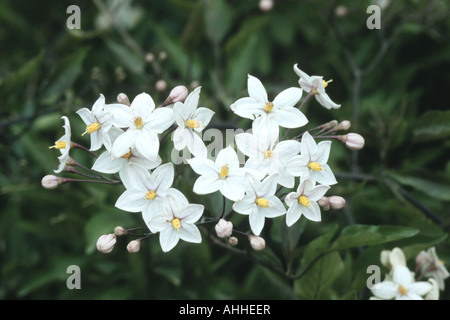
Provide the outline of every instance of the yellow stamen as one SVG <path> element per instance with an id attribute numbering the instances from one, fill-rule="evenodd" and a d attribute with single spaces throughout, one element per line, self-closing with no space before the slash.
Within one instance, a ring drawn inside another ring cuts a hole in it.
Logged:
<path id="1" fill-rule="evenodd" d="M 175 229 L 179 232 L 181 227 L 181 224 L 180 219 L 176 218 L 175 217 L 172 221 L 172 225 L 174 228 Z"/>
<path id="2" fill-rule="evenodd" d="M 131 157 L 131 151 L 129 151 L 129 152 L 125 154 L 122 156 L 120 157 L 126 159 L 127 159 Z"/>
<path id="3" fill-rule="evenodd" d="M 401 295 L 405 295 L 407 294 L 407 290 L 404 286 L 400 285 L 399 284 L 398 290 Z"/>
<path id="4" fill-rule="evenodd" d="M 319 164 L 315 162 L 311 162 L 308 164 L 308 168 L 309 168 L 315 171 L 320 171 L 322 170 L 322 166 Z"/>
<path id="5" fill-rule="evenodd" d="M 136 117 L 134 120 L 134 124 L 137 130 L 138 129 L 142 129 L 144 124 L 142 118 L 140 117 Z"/>
<path id="6" fill-rule="evenodd" d="M 265 153 L 265 157 L 268 158 L 272 157 L 273 155 L 273 151 L 269 150 L 268 149 Z"/>
<path id="7" fill-rule="evenodd" d="M 199 121 L 193 120 L 192 119 L 187 121 L 187 125 L 191 128 L 198 128 L 202 125 L 201 124 Z"/>
<path id="8" fill-rule="evenodd" d="M 156 193 L 153 191 L 149 191 L 145 193 L 144 199 L 147 200 L 152 200 L 156 197 Z"/>
<path id="9" fill-rule="evenodd" d="M 439 259 L 438 261 L 441 265 L 445 265 L 444 264 L 443 260 Z"/>
<path id="10" fill-rule="evenodd" d="M 306 196 L 302 195 L 298 198 L 298 202 L 304 206 L 306 207 L 310 207 L 311 203 L 309 199 Z"/>
<path id="11" fill-rule="evenodd" d="M 49 147 L 49 149 L 53 148 L 60 149 L 65 149 L 66 147 L 66 141 L 56 141 L 54 146 Z"/>
<path id="12" fill-rule="evenodd" d="M 99 130 L 100 126 L 100 124 L 98 123 L 95 123 L 91 124 L 86 127 L 86 131 L 82 134 L 82 136 L 86 134 L 86 133 L 90 134 L 98 130 Z"/>
<path id="13" fill-rule="evenodd" d="M 257 205 L 258 205 L 265 208 L 269 207 L 269 201 L 263 198 L 260 197 L 256 199 L 256 201 Z"/>
<path id="14" fill-rule="evenodd" d="M 267 102 L 265 105 L 265 110 L 267 113 L 271 112 L 274 106 L 272 102 Z"/>
<path id="15" fill-rule="evenodd" d="M 324 88 L 325 88 L 329 85 L 327 84 L 333 81 L 332 79 L 327 81 L 323 80 L 322 79 L 323 83 Z"/>
<path id="16" fill-rule="evenodd" d="M 229 169 L 228 165 L 225 165 L 221 167 L 220 173 L 220 177 L 221 179 L 225 179 L 228 175 L 229 171 Z"/>

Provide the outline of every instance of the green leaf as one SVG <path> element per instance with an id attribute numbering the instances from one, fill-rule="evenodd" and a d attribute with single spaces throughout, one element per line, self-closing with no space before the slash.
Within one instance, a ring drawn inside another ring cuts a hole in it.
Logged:
<path id="1" fill-rule="evenodd" d="M 329 290 L 338 277 L 341 275 L 344 270 L 344 264 L 338 252 L 334 252 L 327 254 L 318 260 L 305 275 L 294 282 L 294 293 L 304 299 L 312 300 L 321 299 L 327 299 L 331 297 Z"/>
<path id="2" fill-rule="evenodd" d="M 417 234 L 420 230 L 414 228 L 399 226 L 394 226 L 384 225 L 380 226 L 364 225 L 353 225 L 346 227 L 342 230 L 340 236 L 335 241 L 329 250 L 332 251 L 346 249 L 355 247 L 370 246 L 411 237 Z"/>
<path id="3" fill-rule="evenodd" d="M 144 68 L 145 66 L 143 58 L 138 56 L 135 52 L 131 50 L 126 46 L 122 45 L 111 40 L 107 40 L 106 44 L 109 48 L 117 57 L 121 62 L 126 69 L 135 74 L 139 75 L 143 74 Z"/>
<path id="4" fill-rule="evenodd" d="M 58 98 L 63 94 L 65 90 L 71 87 L 82 70 L 83 62 L 87 55 L 90 49 L 89 47 L 82 47 L 77 51 L 69 55 L 60 61 L 58 65 L 55 73 L 52 78 L 50 83 L 43 93 L 42 103 L 46 104 L 50 104 L 55 103 Z"/>
<path id="5" fill-rule="evenodd" d="M 450 111 L 437 111 L 433 110 L 425 113 L 417 120 L 413 132 L 413 140 L 416 142 L 425 142 L 429 141 L 445 139 L 450 137 Z"/>
<path id="6" fill-rule="evenodd" d="M 220 43 L 232 25 L 233 13 L 226 1 L 222 0 L 205 0 L 204 3 L 204 11 L 205 9 L 204 17 L 206 34 L 212 41 L 216 43 Z"/>
<path id="7" fill-rule="evenodd" d="M 419 170 L 410 173 L 402 174 L 398 174 L 391 171 L 387 174 L 392 178 L 402 185 L 411 187 L 429 196 L 439 200 L 446 201 L 450 201 L 450 179 L 443 175 L 432 174 L 431 172 L 423 170 Z"/>

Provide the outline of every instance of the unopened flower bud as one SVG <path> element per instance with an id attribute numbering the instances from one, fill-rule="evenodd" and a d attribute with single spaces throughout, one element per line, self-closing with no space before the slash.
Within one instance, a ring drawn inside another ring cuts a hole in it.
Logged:
<path id="1" fill-rule="evenodd" d="M 232 236 L 232 237 L 229 238 L 228 243 L 232 246 L 236 246 L 238 244 L 238 240 L 237 238 Z"/>
<path id="2" fill-rule="evenodd" d="M 158 80 L 155 84 L 155 86 L 156 90 L 162 92 L 160 91 L 165 91 L 167 88 L 167 82 L 164 80 Z"/>
<path id="3" fill-rule="evenodd" d="M 256 251 L 260 251 L 260 250 L 264 249 L 266 244 L 264 239 L 262 237 L 256 236 L 250 236 L 249 239 L 251 247 Z"/>
<path id="4" fill-rule="evenodd" d="M 341 122 L 335 127 L 334 131 L 344 130 L 344 131 L 349 129 L 351 126 L 351 122 L 347 120 L 345 120 Z"/>
<path id="5" fill-rule="evenodd" d="M 320 128 L 325 129 L 330 129 L 335 127 L 339 124 L 337 120 L 334 120 L 330 121 L 326 123 L 321 125 Z"/>
<path id="6" fill-rule="evenodd" d="M 230 236 L 232 232 L 233 228 L 233 224 L 229 221 L 223 220 L 225 219 L 220 219 L 218 223 L 215 225 L 215 229 L 218 237 L 221 238 L 226 238 Z"/>
<path id="7" fill-rule="evenodd" d="M 342 137 L 340 140 L 345 143 L 346 147 L 352 150 L 359 150 L 363 148 L 365 143 L 365 142 L 364 138 L 360 135 L 356 133 L 350 133 L 348 134 L 340 137 Z"/>
<path id="8" fill-rule="evenodd" d="M 41 181 L 42 186 L 47 189 L 54 189 L 58 187 L 59 185 L 63 183 L 63 179 L 54 175 L 47 175 L 43 177 Z"/>
<path id="9" fill-rule="evenodd" d="M 159 54 L 159 59 L 161 60 L 165 60 L 167 57 L 167 53 L 165 51 L 161 51 Z"/>
<path id="10" fill-rule="evenodd" d="M 330 207 L 334 209 L 339 209 L 343 208 L 346 202 L 344 198 L 339 196 L 331 196 L 328 198 Z"/>
<path id="11" fill-rule="evenodd" d="M 344 5 L 340 5 L 335 8 L 335 12 L 336 16 L 341 17 L 346 16 L 348 14 L 348 10 L 347 7 L 343 6 Z"/>
<path id="12" fill-rule="evenodd" d="M 128 106 L 130 106 L 130 102 L 128 96 L 124 93 L 119 93 L 117 97 L 117 101 L 122 104 L 124 104 Z"/>
<path id="13" fill-rule="evenodd" d="M 427 262 L 428 258 L 428 257 L 425 251 L 421 251 L 416 257 L 415 259 L 416 265 L 416 270 L 419 269 Z"/>
<path id="14" fill-rule="evenodd" d="M 317 201 L 317 202 L 321 208 L 322 207 L 325 210 L 329 210 L 330 206 L 329 202 L 329 198 L 325 196 L 324 196 Z"/>
<path id="15" fill-rule="evenodd" d="M 189 92 L 188 91 L 187 87 L 181 85 L 173 88 L 170 93 L 163 105 L 164 106 L 178 102 L 184 102 L 184 101 L 187 97 Z"/>
<path id="16" fill-rule="evenodd" d="M 138 238 L 137 240 L 133 240 L 129 242 L 126 248 L 129 253 L 135 253 L 139 252 L 140 248 L 140 242 L 141 242 Z"/>
<path id="17" fill-rule="evenodd" d="M 150 52 L 145 55 L 145 59 L 148 63 L 152 63 L 153 62 L 155 57 L 153 53 Z"/>
<path id="18" fill-rule="evenodd" d="M 120 226 L 116 226 L 114 230 L 114 234 L 117 236 L 125 235 L 127 234 L 127 230 Z"/>
<path id="19" fill-rule="evenodd" d="M 114 234 L 107 234 L 99 237 L 99 238 L 96 245 L 98 250 L 99 251 L 103 253 L 108 253 L 112 251 L 116 242 L 116 235 Z"/>
<path id="20" fill-rule="evenodd" d="M 260 0 L 259 5 L 260 10 L 265 12 L 270 11 L 273 7 L 274 3 L 273 0 Z"/>

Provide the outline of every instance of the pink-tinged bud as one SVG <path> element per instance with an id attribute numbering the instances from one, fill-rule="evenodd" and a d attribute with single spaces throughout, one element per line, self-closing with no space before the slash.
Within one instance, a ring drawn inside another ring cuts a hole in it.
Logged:
<path id="1" fill-rule="evenodd" d="M 265 12 L 270 11 L 273 7 L 274 3 L 273 0 L 260 0 L 259 5 L 260 10 Z"/>
<path id="2" fill-rule="evenodd" d="M 117 97 L 117 101 L 122 104 L 124 104 L 128 106 L 130 106 L 131 103 L 130 102 L 128 96 L 124 93 L 119 93 Z"/>
<path id="3" fill-rule="evenodd" d="M 325 210 L 329 210 L 330 206 L 329 202 L 329 198 L 325 196 L 324 196 L 317 201 L 317 202 L 321 208 L 322 207 Z"/>
<path id="4" fill-rule="evenodd" d="M 58 187 L 59 185 L 63 183 L 63 179 L 54 175 L 47 175 L 43 177 L 41 181 L 42 186 L 47 189 L 54 189 Z"/>
<path id="5" fill-rule="evenodd" d="M 250 236 L 249 239 L 251 247 L 256 251 L 259 251 L 264 249 L 266 244 L 265 240 L 261 237 L 257 236 Z"/>
<path id="6" fill-rule="evenodd" d="M 416 265 L 416 270 L 421 268 L 428 260 L 428 256 L 425 251 L 421 251 L 416 257 L 415 259 Z"/>
<path id="7" fill-rule="evenodd" d="M 167 82 L 164 80 L 158 80 L 155 85 L 156 90 L 160 92 L 165 91 L 167 88 Z"/>
<path id="8" fill-rule="evenodd" d="M 152 63 L 154 61 L 155 57 L 156 56 L 152 53 L 150 52 L 145 55 L 145 59 L 148 63 Z"/>
<path id="9" fill-rule="evenodd" d="M 336 209 L 340 209 L 344 207 L 346 202 L 344 198 L 339 196 L 330 196 L 328 200 L 329 200 L 329 204 L 331 208 Z"/>
<path id="10" fill-rule="evenodd" d="M 336 7 L 335 12 L 336 16 L 341 17 L 343 17 L 347 15 L 348 14 L 348 10 L 347 7 L 343 6 L 344 5 L 340 5 Z"/>
<path id="11" fill-rule="evenodd" d="M 161 51 L 159 54 L 159 59 L 162 61 L 168 58 L 166 57 L 168 56 L 166 52 L 165 51 Z"/>
<path id="12" fill-rule="evenodd" d="M 334 120 L 330 121 L 321 125 L 320 128 L 323 129 L 329 129 L 334 128 L 338 125 L 338 121 L 337 120 Z"/>
<path id="13" fill-rule="evenodd" d="M 237 238 L 232 236 L 232 237 L 229 238 L 228 243 L 232 246 L 236 246 L 238 244 L 238 240 Z"/>
<path id="14" fill-rule="evenodd" d="M 139 252 L 140 248 L 140 242 L 142 242 L 138 239 L 139 240 L 134 240 L 129 242 L 126 248 L 129 253 L 135 253 Z"/>
<path id="15" fill-rule="evenodd" d="M 173 88 L 170 93 L 163 105 L 164 106 L 178 102 L 184 102 L 184 101 L 187 97 L 189 92 L 188 91 L 187 87 L 181 85 Z"/>
<path id="16" fill-rule="evenodd" d="M 350 133 L 342 137 L 342 141 L 345 143 L 346 147 L 352 150 L 359 150 L 363 148 L 365 143 L 365 142 L 364 138 L 360 135 L 356 133 Z"/>
<path id="17" fill-rule="evenodd" d="M 116 235 L 114 234 L 107 234 L 99 237 L 99 238 L 96 245 L 97 246 L 97 250 L 103 253 L 108 253 L 112 251 L 116 242 Z"/>
<path id="18" fill-rule="evenodd" d="M 127 234 L 127 230 L 120 226 L 116 226 L 114 230 L 114 234 L 117 236 L 125 235 Z"/>
<path id="19" fill-rule="evenodd" d="M 232 232 L 233 228 L 233 224 L 229 221 L 223 220 L 225 219 L 220 219 L 218 223 L 216 224 L 215 229 L 218 237 L 221 238 L 226 238 L 230 236 Z"/>

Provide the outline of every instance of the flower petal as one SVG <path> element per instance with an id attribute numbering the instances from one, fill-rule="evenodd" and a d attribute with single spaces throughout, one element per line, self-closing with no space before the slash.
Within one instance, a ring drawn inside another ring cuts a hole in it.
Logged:
<path id="1" fill-rule="evenodd" d="M 201 243 L 202 241 L 201 234 L 198 228 L 198 227 L 193 224 L 183 224 L 183 222 L 182 221 L 182 226 L 179 234 L 181 239 L 187 242 L 194 243 Z"/>
<path id="2" fill-rule="evenodd" d="M 252 212 L 254 207 L 256 206 L 255 199 L 254 197 L 248 196 L 244 196 L 244 198 L 240 200 L 235 202 L 233 205 L 233 210 L 239 213 L 244 215 L 248 215 Z"/>
<path id="3" fill-rule="evenodd" d="M 204 206 L 199 204 L 188 204 L 187 206 L 178 213 L 177 218 L 181 219 L 184 223 L 191 224 L 193 224 L 198 221 L 201 217 L 204 211 Z"/>
<path id="4" fill-rule="evenodd" d="M 257 236 L 259 236 L 264 226 L 265 222 L 265 216 L 263 212 L 258 208 L 255 209 L 249 216 L 249 222 L 252 232 Z"/>
<path id="5" fill-rule="evenodd" d="M 301 98 L 303 91 L 302 89 L 294 87 L 293 87 L 286 89 L 281 92 L 277 95 L 273 101 L 274 108 L 279 109 L 289 108 L 289 109 L 293 107 L 298 103 Z"/>
<path id="6" fill-rule="evenodd" d="M 155 104 L 152 98 L 149 94 L 145 93 L 141 93 L 134 98 L 129 108 L 133 111 L 133 114 L 137 117 L 145 118 L 145 117 L 155 109 Z"/>
<path id="7" fill-rule="evenodd" d="M 129 189 L 122 193 L 118 199 L 115 204 L 116 207 L 122 210 L 130 212 L 138 212 L 142 211 L 147 204 L 147 200 L 144 199 L 145 192 L 141 190 L 135 189 Z"/>
<path id="8" fill-rule="evenodd" d="M 157 133 L 161 133 L 168 129 L 174 122 L 174 117 L 173 110 L 170 108 L 163 107 L 165 108 L 158 108 L 154 110 L 148 119 L 148 121 L 145 125 L 145 128 L 156 132 Z"/>
<path id="9" fill-rule="evenodd" d="M 161 247 L 164 252 L 167 252 L 174 248 L 178 243 L 180 238 L 180 234 L 177 231 L 177 230 L 172 227 L 167 227 L 167 228 L 161 231 L 160 232 L 160 239 L 159 237 Z"/>
<path id="10" fill-rule="evenodd" d="M 159 140 L 157 134 L 153 132 L 146 130 L 141 130 L 136 134 L 135 146 L 136 150 L 144 157 L 150 160 L 156 160 L 158 156 L 159 148 Z"/>
<path id="11" fill-rule="evenodd" d="M 213 177 L 208 175 L 200 175 L 195 182 L 193 187 L 193 191 L 197 194 L 202 195 L 212 193 L 220 189 L 221 185 L 222 185 L 223 181 L 217 177 Z"/>
<path id="12" fill-rule="evenodd" d="M 249 75 L 248 76 L 248 82 L 247 80 L 248 90 L 249 96 L 254 99 L 259 103 L 264 106 L 268 100 L 267 92 L 264 87 L 260 80 L 253 76 Z"/>
<path id="13" fill-rule="evenodd" d="M 113 156 L 118 158 L 121 157 L 130 151 L 131 148 L 133 148 L 138 135 L 138 131 L 130 129 L 118 136 L 116 140 L 114 142 L 111 149 L 111 152 Z"/>
<path id="14" fill-rule="evenodd" d="M 377 298 L 380 298 L 384 300 L 390 300 L 395 298 L 398 294 L 399 293 L 398 288 L 398 284 L 395 283 L 391 281 L 384 281 L 374 285 L 370 290 Z"/>

